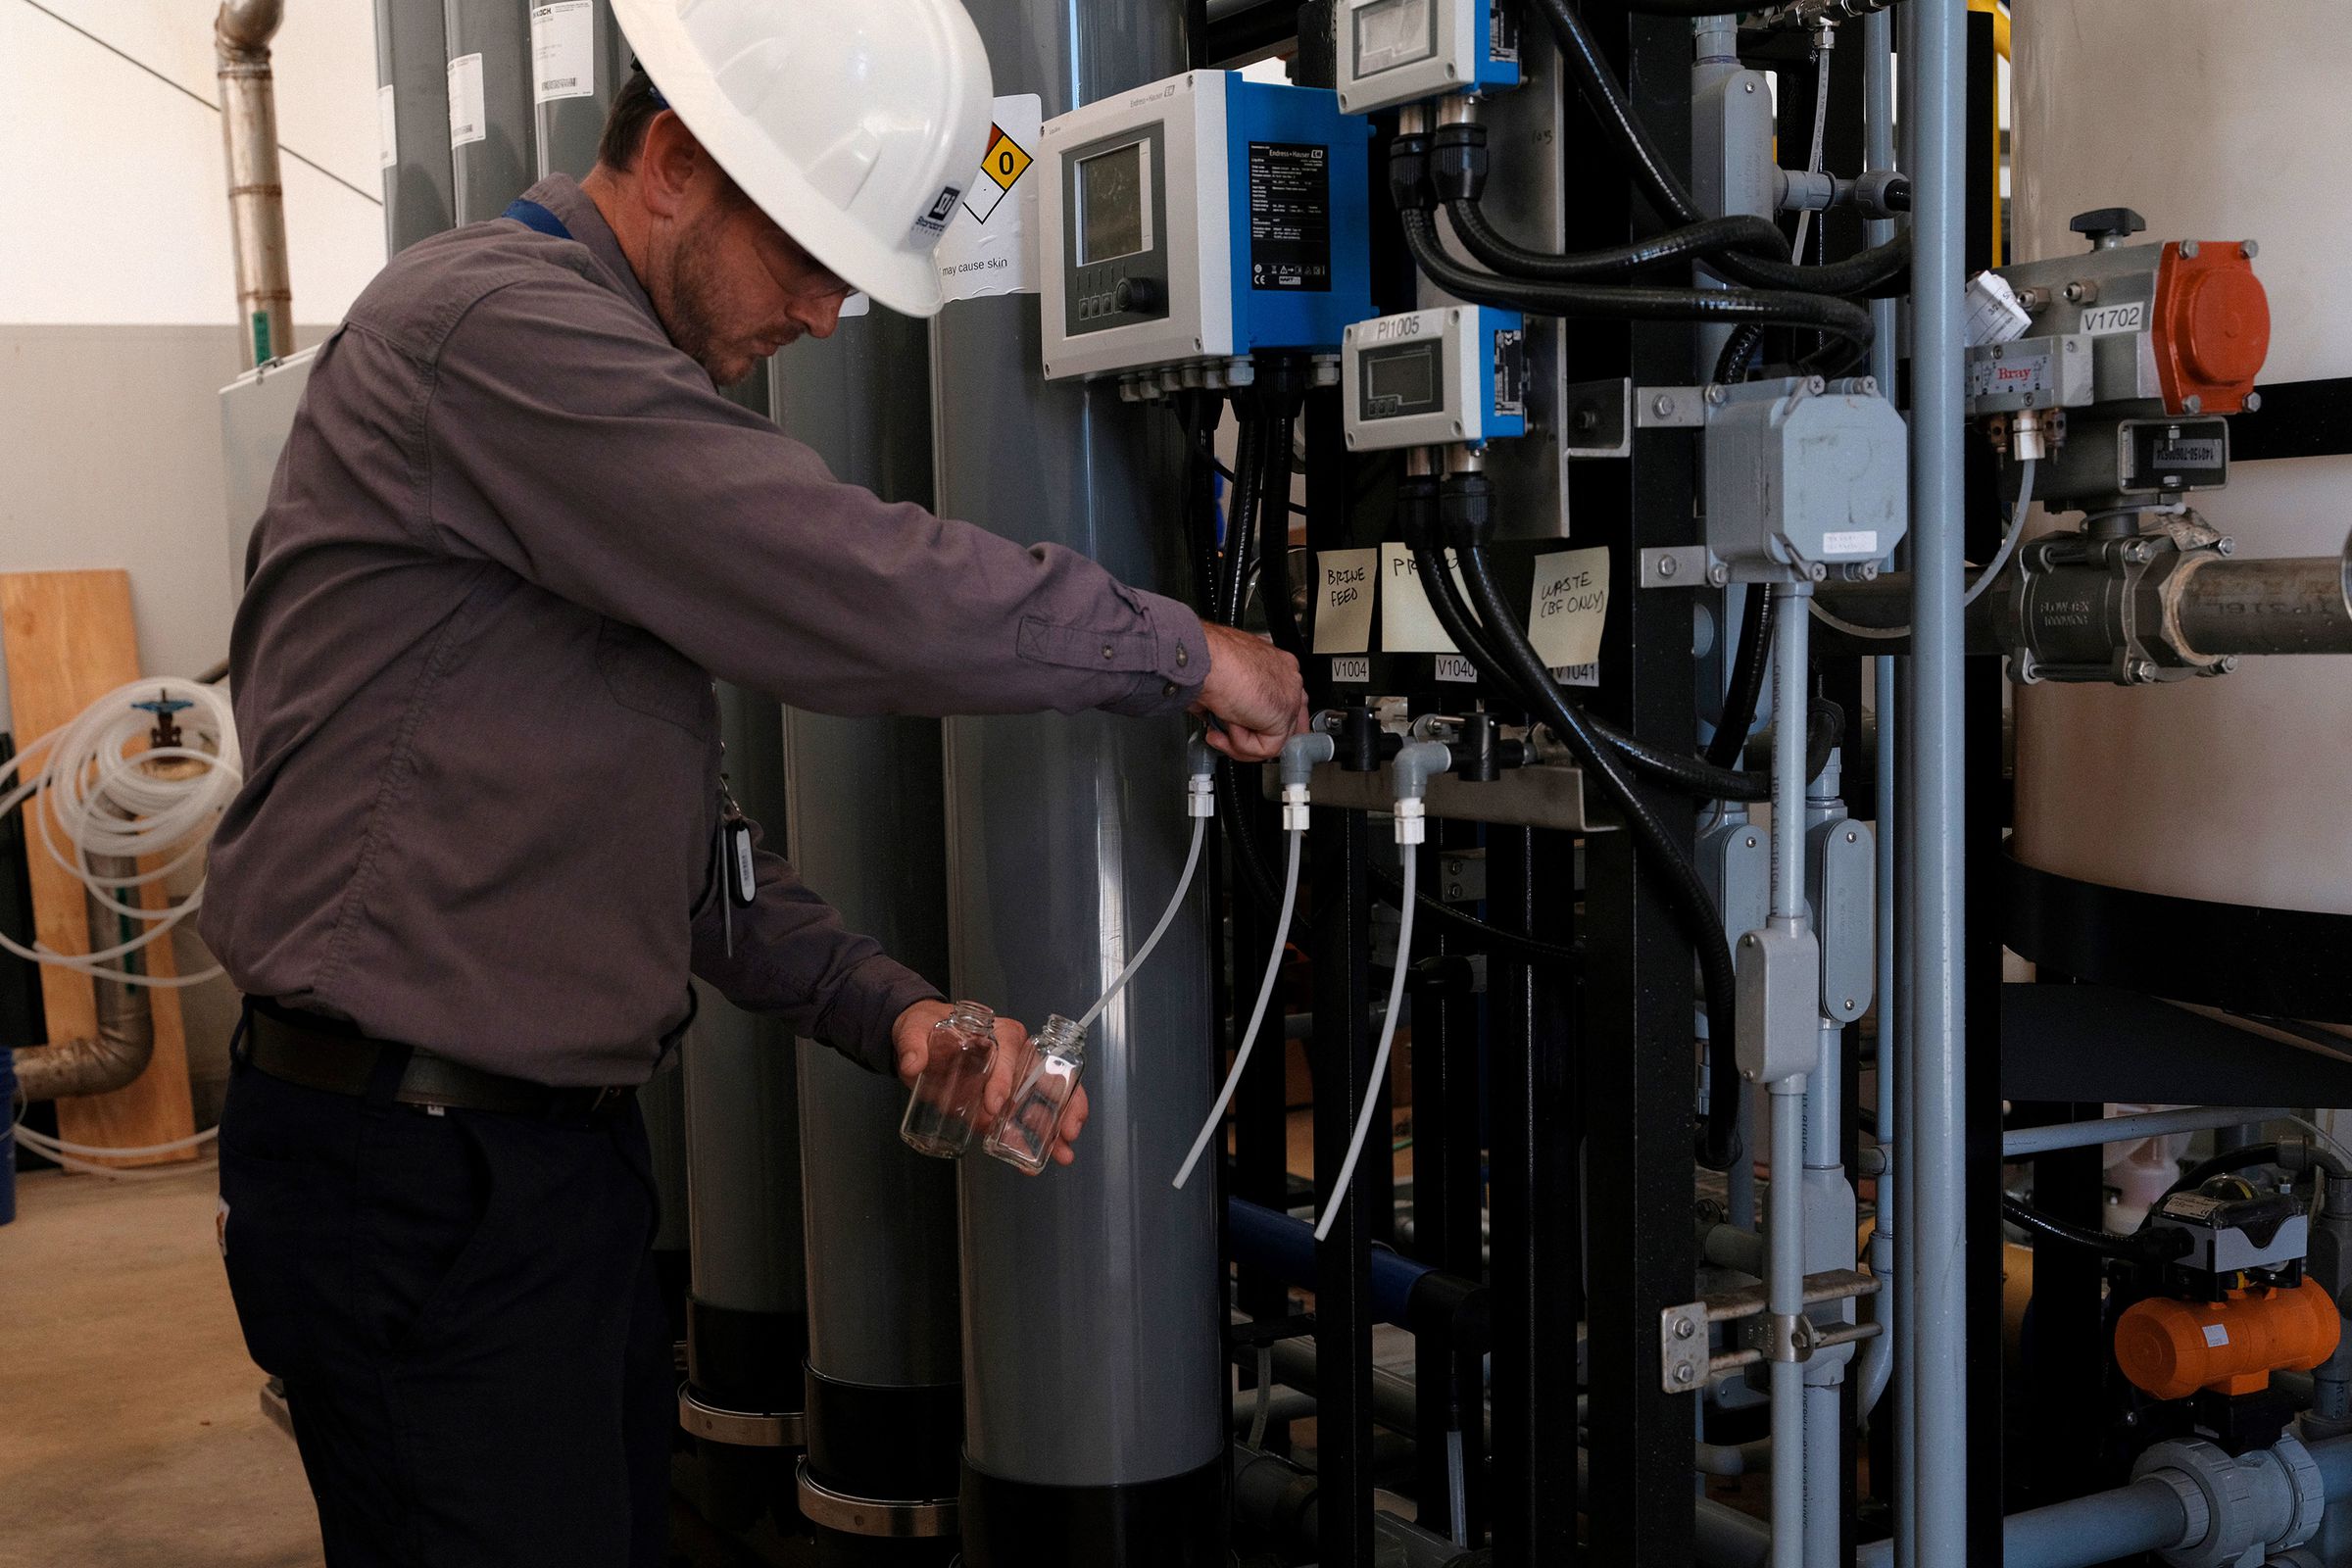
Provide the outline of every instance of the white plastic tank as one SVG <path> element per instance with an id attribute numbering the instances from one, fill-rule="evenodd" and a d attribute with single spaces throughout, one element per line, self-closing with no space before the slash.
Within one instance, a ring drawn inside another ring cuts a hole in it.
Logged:
<path id="1" fill-rule="evenodd" d="M 2014 261 L 2071 254 L 2085 245 L 2067 225 L 2077 212 L 2130 206 L 2149 222 L 2142 239 L 2255 239 L 2274 328 L 2262 384 L 2352 376 L 2352 206 L 2341 195 L 2352 147 L 2352 99 L 2341 79 L 2352 51 L 2352 8 L 2285 0 L 2034 0 L 2015 9 Z M 2248 658 L 2233 675 L 2142 689 L 2048 684 L 2017 690 L 2016 855 L 2029 866 L 2108 887 L 2263 908 L 2352 914 L 2352 658 Z M 2250 558 L 2335 555 L 2352 520 L 2352 456 L 2246 463 L 2193 504 Z"/>

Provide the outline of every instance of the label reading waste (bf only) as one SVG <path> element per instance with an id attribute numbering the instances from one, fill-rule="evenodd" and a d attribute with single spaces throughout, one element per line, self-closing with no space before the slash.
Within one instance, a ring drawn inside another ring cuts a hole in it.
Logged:
<path id="1" fill-rule="evenodd" d="M 535 105 L 567 98 L 593 96 L 596 90 L 592 0 L 561 0 L 533 7 L 530 14 L 531 43 Z"/>
<path id="2" fill-rule="evenodd" d="M 1251 287 L 1261 289 L 1328 292 L 1331 285 L 1331 220 L 1328 149 L 1322 145 L 1251 142 L 1249 147 L 1249 174 Z"/>

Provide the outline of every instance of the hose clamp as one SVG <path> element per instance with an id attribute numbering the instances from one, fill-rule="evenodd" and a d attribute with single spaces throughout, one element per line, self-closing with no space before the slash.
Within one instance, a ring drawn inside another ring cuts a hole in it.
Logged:
<path id="1" fill-rule="evenodd" d="M 1771 1361 L 1801 1364 L 1811 1359 L 1814 1350 L 1816 1336 L 1815 1325 L 1805 1313 L 1773 1314 L 1770 1319 L 1771 1331 L 1768 1357 Z"/>
<path id="2" fill-rule="evenodd" d="M 731 1410 L 708 1403 L 696 1396 L 689 1384 L 681 1384 L 678 1395 L 679 1423 L 682 1429 L 694 1436 L 733 1446 L 779 1448 L 801 1447 L 805 1442 L 805 1416 L 803 1412 L 755 1412 Z"/>
<path id="3" fill-rule="evenodd" d="M 805 1455 L 797 1466 L 798 1500 L 802 1514 L 813 1524 L 838 1532 L 871 1538 L 900 1539 L 928 1539 L 954 1536 L 957 1528 L 957 1501 L 954 1498 L 923 1500 L 873 1499 L 835 1491 L 812 1478 Z"/>

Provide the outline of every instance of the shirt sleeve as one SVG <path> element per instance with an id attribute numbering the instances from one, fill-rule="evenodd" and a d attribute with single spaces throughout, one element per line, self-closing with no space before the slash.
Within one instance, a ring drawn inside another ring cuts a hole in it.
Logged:
<path id="1" fill-rule="evenodd" d="M 1030 547 L 836 480 L 810 450 L 717 394 L 701 368 L 662 339 L 636 306 L 595 283 L 548 271 L 507 282 L 474 303 L 442 342 L 424 420 L 423 526 L 433 547 L 493 560 L 551 592 L 651 632 L 718 676 L 813 710 L 844 715 L 1108 710 L 1139 715 L 1179 710 L 1196 697 L 1210 661 L 1199 620 L 1177 601 L 1125 586 L 1089 559 L 1055 545 Z"/>
<path id="2" fill-rule="evenodd" d="M 692 971 L 745 1010 L 781 1015 L 799 1035 L 824 1043 L 871 1070 L 889 1075 L 897 1071 L 891 1027 L 908 1005 L 941 996 L 930 983 L 885 955 L 871 938 L 846 930 L 838 912 L 813 892 L 783 858 L 759 847 L 755 826 L 756 898 L 749 907 L 731 907 L 715 867 L 692 929 Z"/>

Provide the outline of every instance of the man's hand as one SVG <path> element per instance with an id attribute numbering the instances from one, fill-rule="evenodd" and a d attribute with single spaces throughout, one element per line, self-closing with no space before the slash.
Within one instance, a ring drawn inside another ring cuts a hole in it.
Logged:
<path id="1" fill-rule="evenodd" d="M 950 1003 L 928 1000 L 911 1005 L 894 1022 L 893 1035 L 899 1077 L 910 1088 L 932 1058 L 936 1040 L 942 1050 L 947 1044 L 933 1033 L 933 1026 L 952 1011 Z M 991 1060 L 989 1081 L 983 1095 L 982 1137 L 1009 1100 L 1029 1055 L 1027 1029 L 1019 1021 L 1001 1017 L 996 1020 L 997 1046 Z M 1063 1166 L 1074 1162 L 1073 1145 L 1080 1135 L 1089 1114 L 1089 1101 L 1083 1085 L 1075 1090 L 1062 1117 L 1051 1157 Z"/>
<path id="2" fill-rule="evenodd" d="M 1203 623 L 1210 656 L 1209 670 L 1191 711 L 1215 717 L 1222 726 L 1208 729 L 1208 745 L 1242 762 L 1262 762 L 1278 758 L 1283 742 L 1309 726 L 1303 685 L 1297 660 L 1263 640 L 1227 625 Z"/>

